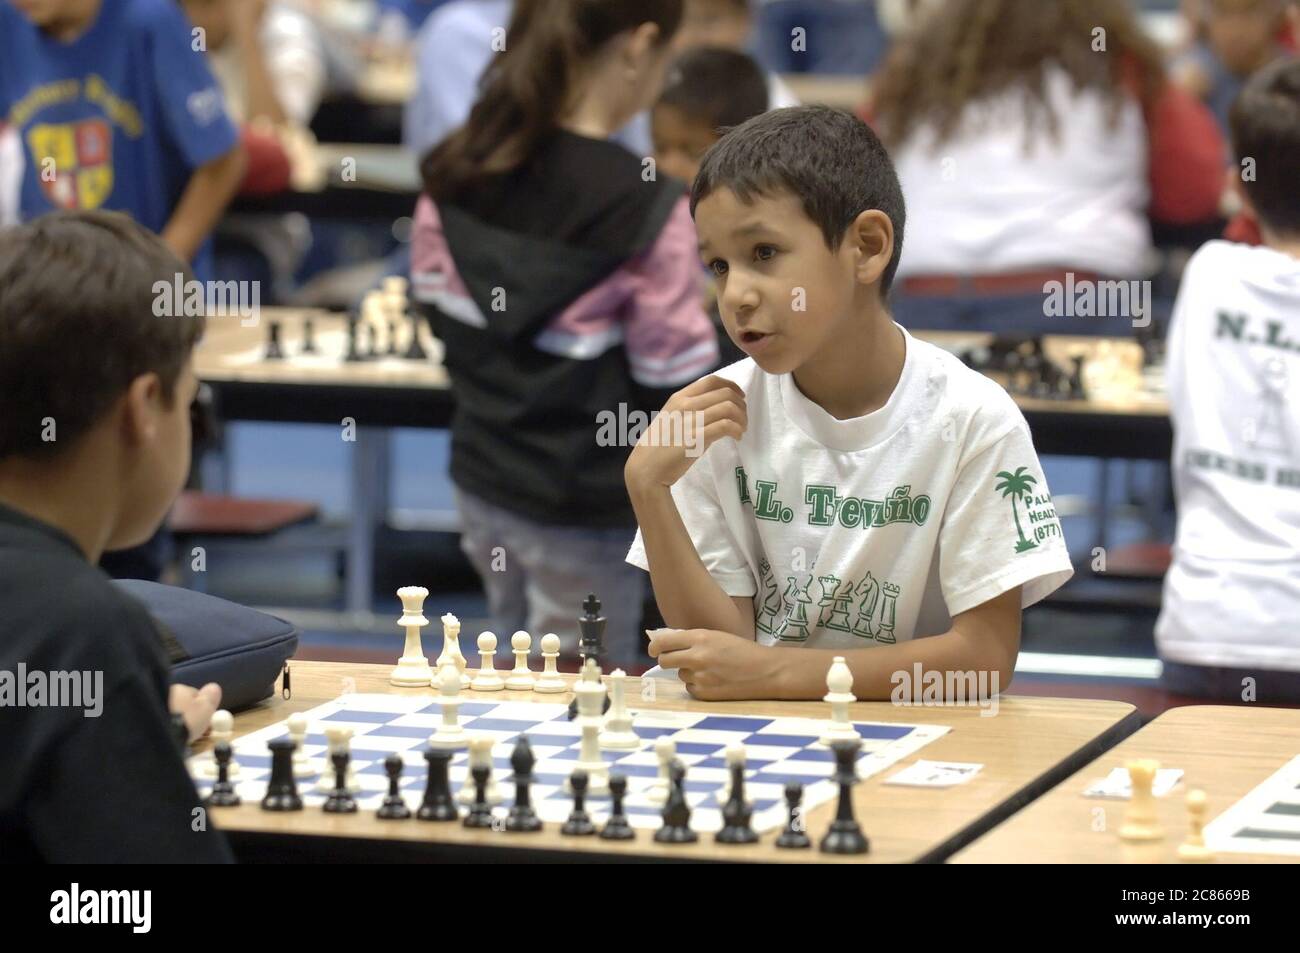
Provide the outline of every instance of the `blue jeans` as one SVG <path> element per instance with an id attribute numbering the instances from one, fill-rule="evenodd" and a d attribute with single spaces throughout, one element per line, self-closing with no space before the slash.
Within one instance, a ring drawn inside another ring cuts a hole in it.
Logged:
<path id="1" fill-rule="evenodd" d="M 538 653 L 541 636 L 552 632 L 560 637 L 563 654 L 576 654 L 583 600 L 593 592 L 601 602 L 601 612 L 607 619 L 603 656 L 606 670 L 642 661 L 640 624 L 648 574 L 624 561 L 636 529 L 613 529 L 544 525 L 487 502 L 456 487 L 455 494 L 462 525 L 460 546 L 481 578 L 499 645 L 508 649 L 512 633 L 523 628 L 533 636 L 533 654 Z M 472 648 L 477 633 L 464 643 Z"/>

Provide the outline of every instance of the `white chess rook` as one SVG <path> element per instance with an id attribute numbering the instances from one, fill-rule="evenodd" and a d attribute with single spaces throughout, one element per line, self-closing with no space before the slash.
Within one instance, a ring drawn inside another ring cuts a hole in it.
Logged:
<path id="1" fill-rule="evenodd" d="M 851 692 L 853 681 L 852 672 L 847 665 L 845 657 L 835 656 L 827 674 L 828 693 L 822 699 L 831 705 L 831 717 L 820 739 L 821 743 L 830 746 L 835 740 L 858 740 L 859 736 L 848 715 L 848 706 L 857 699 Z"/>
<path id="2" fill-rule="evenodd" d="M 568 687 L 565 681 L 558 673 L 557 664 L 560 652 L 560 638 L 553 633 L 548 633 L 541 639 L 541 648 L 544 661 L 544 670 L 532 688 L 535 693 L 553 694 L 567 691 Z"/>
<path id="3" fill-rule="evenodd" d="M 478 638 L 477 643 L 481 661 L 479 672 L 472 680 L 470 684 L 470 689 L 476 691 L 498 691 L 504 689 L 506 683 L 495 670 L 494 657 L 497 646 L 497 638 L 493 632 L 482 632 Z"/>
<path id="4" fill-rule="evenodd" d="M 626 750 L 633 750 L 640 747 L 640 739 L 633 729 L 633 720 L 626 704 L 626 674 L 620 669 L 615 669 L 608 677 L 608 685 L 611 702 L 611 706 L 605 720 L 604 728 L 600 736 L 600 744 L 603 749 Z"/>
<path id="5" fill-rule="evenodd" d="M 510 690 L 531 691 L 535 684 L 535 678 L 528 666 L 528 660 L 532 639 L 528 632 L 520 630 L 515 632 L 511 638 L 511 645 L 515 659 L 514 667 L 506 681 L 506 688 Z"/>
<path id="6" fill-rule="evenodd" d="M 421 645 L 421 628 L 427 625 L 428 621 L 423 614 L 423 605 L 429 591 L 422 587 L 403 587 L 396 592 L 403 605 L 403 614 L 397 624 L 406 628 L 406 639 L 403 653 L 390 676 L 390 683 L 404 687 L 425 687 L 430 684 L 433 673 Z"/>
<path id="7" fill-rule="evenodd" d="M 1159 762 L 1152 759 L 1136 759 L 1126 764 L 1130 779 L 1130 800 L 1119 835 L 1125 841 L 1140 842 L 1158 840 L 1164 836 L 1159 823 L 1153 789 L 1153 783 L 1159 769 Z"/>

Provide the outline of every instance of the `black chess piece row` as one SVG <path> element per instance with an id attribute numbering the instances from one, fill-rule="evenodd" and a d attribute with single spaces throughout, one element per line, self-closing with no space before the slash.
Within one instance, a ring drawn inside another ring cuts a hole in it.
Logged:
<path id="1" fill-rule="evenodd" d="M 428 360 L 428 355 L 420 340 L 420 329 L 422 318 L 418 313 L 412 311 L 409 315 L 410 321 L 410 342 L 406 352 L 399 352 L 397 345 L 396 322 L 387 321 L 388 339 L 387 351 L 381 352 L 378 346 L 378 338 L 375 326 L 372 322 L 365 322 L 366 340 L 364 349 L 359 340 L 359 327 L 362 323 L 356 313 L 349 313 L 347 317 L 347 349 L 344 356 L 345 362 L 355 362 L 377 359 L 383 357 L 401 357 L 406 360 L 423 361 Z"/>
<path id="2" fill-rule="evenodd" d="M 867 853 L 870 845 L 854 816 L 851 791 L 857 780 L 855 765 L 861 742 L 849 740 L 832 743 L 839 794 L 837 814 L 819 847 L 822 852 L 841 854 Z M 630 840 L 636 836 L 624 810 L 628 779 L 615 771 L 608 778 L 612 804 L 610 818 L 598 832 L 585 806 L 590 777 L 579 769 L 569 777 L 575 806 L 559 832 L 567 836 L 598 835 L 609 840 Z M 426 788 L 416 819 L 441 822 L 462 820 L 450 788 L 449 767 L 453 751 L 431 747 L 423 753 L 428 765 Z M 503 827 L 510 832 L 535 832 L 543 826 L 530 801 L 535 758 L 526 736 L 520 736 L 510 757 L 516 793 Z M 686 767 L 676 758 L 669 764 L 669 788 L 654 842 L 669 844 L 695 843 L 700 838 L 690 826 L 691 809 L 685 794 Z M 261 807 L 269 811 L 295 811 L 304 809 L 293 772 L 294 740 L 284 737 L 267 742 L 272 756 L 271 776 Z M 751 824 L 753 806 L 745 799 L 743 761 L 731 765 L 730 793 L 722 812 L 724 825 L 714 838 L 720 844 L 753 844 L 759 839 Z M 812 846 L 801 820 L 802 785 L 794 781 L 785 786 L 788 821 L 775 843 L 778 848 L 803 849 Z M 474 795 L 463 825 L 472 828 L 496 828 L 487 793 L 492 767 L 480 764 L 471 768 Z M 348 751 L 334 751 L 329 757 L 336 781 L 322 808 L 326 813 L 356 813 L 359 806 L 347 787 Z M 403 762 L 399 754 L 389 754 L 384 763 L 389 783 L 388 792 L 376 815 L 379 819 L 407 819 L 413 815 L 399 792 Z M 215 806 L 235 806 L 241 802 L 228 778 L 232 747 L 224 740 L 213 747 L 219 776 L 206 802 Z"/>

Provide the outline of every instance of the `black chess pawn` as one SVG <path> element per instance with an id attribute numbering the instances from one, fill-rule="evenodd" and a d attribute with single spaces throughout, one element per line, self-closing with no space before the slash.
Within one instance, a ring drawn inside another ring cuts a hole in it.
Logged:
<path id="1" fill-rule="evenodd" d="M 430 748 L 423 753 L 428 765 L 426 788 L 422 803 L 416 814 L 418 819 L 432 821 L 452 821 L 459 819 L 459 813 L 451 794 L 449 778 L 449 765 L 452 755 L 450 750 Z"/>
<path id="2" fill-rule="evenodd" d="M 470 770 L 474 786 L 474 798 L 468 813 L 463 822 L 464 826 L 472 828 L 493 828 L 494 821 L 491 807 L 487 797 L 487 790 L 491 769 L 491 765 L 475 765 Z"/>
<path id="3" fill-rule="evenodd" d="M 610 816 L 599 833 L 599 838 L 613 840 L 629 840 L 635 838 L 635 833 L 629 822 L 623 806 L 627 788 L 627 777 L 621 773 L 611 772 L 608 782 L 612 805 Z"/>
<path id="4" fill-rule="evenodd" d="M 347 362 L 357 362 L 363 359 L 358 347 L 359 320 L 356 314 L 349 313 L 347 317 L 347 350 L 343 359 Z"/>
<path id="5" fill-rule="evenodd" d="M 521 734 L 512 753 L 511 760 L 516 788 L 515 804 L 510 808 L 506 823 L 506 830 L 513 832 L 531 832 L 541 830 L 543 825 L 530 803 L 530 787 L 532 783 L 532 771 L 535 761 L 527 736 Z"/>
<path id="6" fill-rule="evenodd" d="M 418 313 L 412 312 L 410 316 L 410 343 L 403 357 L 407 360 L 417 360 L 422 361 L 428 359 L 428 355 L 424 348 L 420 339 L 420 330 L 422 319 Z"/>
<path id="7" fill-rule="evenodd" d="M 378 334 L 376 326 L 373 322 L 365 322 L 367 346 L 365 356 L 366 358 L 376 358 L 379 356 L 378 343 Z"/>
<path id="8" fill-rule="evenodd" d="M 400 778 L 404 767 L 402 758 L 398 753 L 393 753 L 386 758 L 384 764 L 389 783 L 388 793 L 375 815 L 381 819 L 406 819 L 411 817 L 411 811 L 400 793 Z"/>
<path id="9" fill-rule="evenodd" d="M 280 335 L 281 329 L 280 321 L 268 321 L 268 338 L 266 350 L 264 356 L 266 360 L 280 360 L 284 358 Z"/>
<path id="10" fill-rule="evenodd" d="M 662 813 L 663 824 L 655 833 L 654 838 L 656 842 L 677 844 L 698 842 L 698 834 L 689 827 L 691 810 L 685 796 L 684 783 L 686 769 L 679 759 L 673 759 L 669 766 L 670 785 L 668 797 Z"/>
<path id="11" fill-rule="evenodd" d="M 573 810 L 561 828 L 561 834 L 572 836 L 583 836 L 595 834 L 596 828 L 585 808 L 585 799 L 589 780 L 586 770 L 575 770 L 570 777 L 570 785 L 574 801 Z"/>
<path id="12" fill-rule="evenodd" d="M 347 786 L 347 772 L 350 756 L 346 750 L 338 750 L 331 753 L 330 760 L 334 770 L 335 786 L 328 796 L 323 806 L 323 810 L 327 813 L 357 813 L 358 806 Z"/>
<path id="13" fill-rule="evenodd" d="M 230 743 L 224 740 L 216 743 L 213 750 L 218 774 L 211 792 L 205 800 L 206 805 L 222 807 L 239 805 L 241 800 L 229 778 L 229 767 L 232 756 L 232 751 Z"/>
<path id="14" fill-rule="evenodd" d="M 592 592 L 584 601 L 582 606 L 584 613 L 578 620 L 580 635 L 578 650 L 580 672 L 587 658 L 594 658 L 600 665 L 603 652 L 603 636 L 607 623 L 607 618 L 600 614 L 601 602 Z M 568 717 L 572 721 L 578 713 L 576 696 L 570 703 Z M 602 714 L 607 713 L 610 707 L 611 700 L 607 692 L 603 700 Z"/>
<path id="15" fill-rule="evenodd" d="M 811 840 L 805 831 L 800 809 L 803 793 L 803 786 L 799 781 L 788 782 L 784 790 L 788 813 L 787 825 L 775 841 L 776 848 L 805 849 L 811 847 Z"/>
<path id="16" fill-rule="evenodd" d="M 308 318 L 303 320 L 303 335 L 302 354 L 315 354 L 319 352 L 314 337 L 314 323 L 312 319 Z"/>
<path id="17" fill-rule="evenodd" d="M 386 355 L 394 357 L 399 355 L 397 344 L 397 326 L 395 321 L 391 320 L 387 321 L 388 341 Z"/>
<path id="18" fill-rule="evenodd" d="M 744 794 L 744 776 L 745 766 L 743 761 L 730 765 L 731 780 L 730 793 L 722 812 L 724 825 L 715 838 L 718 843 L 731 844 L 746 844 L 756 842 L 759 838 L 750 823 L 753 811 L 752 805 L 746 802 Z"/>
<path id="19" fill-rule="evenodd" d="M 839 785 L 839 796 L 837 813 L 819 847 L 822 852 L 838 854 L 859 854 L 869 852 L 869 843 L 855 818 L 852 800 L 852 788 L 857 782 L 855 763 L 861 744 L 860 740 L 837 740 L 832 743 L 836 764 L 835 779 Z"/>
<path id="20" fill-rule="evenodd" d="M 291 737 L 280 737 L 267 742 L 272 755 L 271 777 L 268 783 L 267 792 L 261 802 L 261 808 L 270 811 L 293 811 L 302 810 L 303 802 L 297 791 L 293 770 L 292 757 L 297 745 Z"/>

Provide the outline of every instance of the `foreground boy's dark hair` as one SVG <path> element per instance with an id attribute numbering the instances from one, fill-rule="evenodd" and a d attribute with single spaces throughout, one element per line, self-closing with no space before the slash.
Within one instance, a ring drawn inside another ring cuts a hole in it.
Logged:
<path id="1" fill-rule="evenodd" d="M 882 298 L 889 292 L 902 249 L 905 219 L 903 195 L 893 164 L 879 139 L 867 124 L 844 110 L 814 105 L 774 110 L 752 118 L 724 135 L 704 156 L 691 192 L 690 205 L 693 215 L 699 202 L 719 188 L 730 189 L 743 203 L 784 189 L 799 197 L 806 215 L 820 228 L 830 250 L 837 250 L 848 227 L 863 210 L 875 209 L 884 212 L 892 222 L 894 234 L 893 255 L 881 278 Z"/>
<path id="2" fill-rule="evenodd" d="M 1229 118 L 1234 149 L 1238 160 L 1254 159 L 1254 181 L 1246 180 L 1243 184 L 1260 220 L 1272 230 L 1292 235 L 1300 234 L 1300 188 L 1296 185 L 1300 171 L 1300 58 L 1286 58 L 1265 66 L 1250 78 L 1232 105 Z"/>
<path id="3" fill-rule="evenodd" d="M 148 372 L 158 373 L 166 400 L 172 400 L 178 377 L 206 325 L 203 316 L 155 316 L 155 283 L 162 281 L 173 287 L 178 274 L 191 281 L 189 268 L 156 236 L 122 213 L 99 211 L 56 212 L 0 232 L 0 440 L 0 457 L 52 455 L 71 445 L 107 411 L 135 377 Z M 55 441 L 42 439 L 46 417 L 55 422 Z"/>

